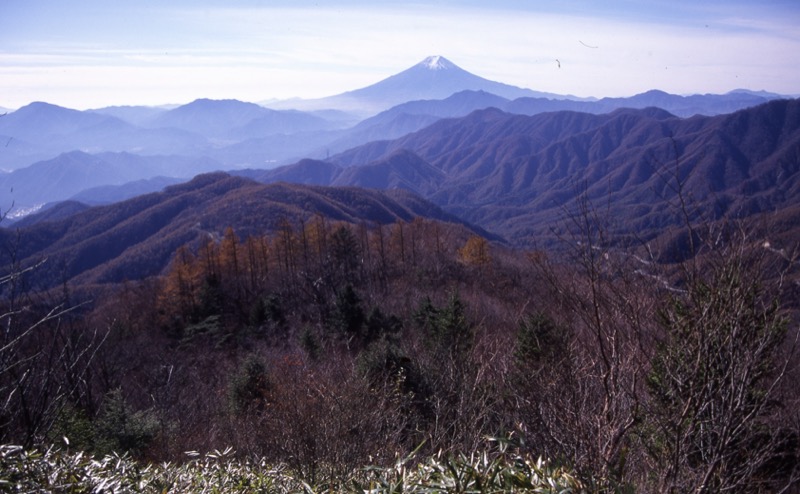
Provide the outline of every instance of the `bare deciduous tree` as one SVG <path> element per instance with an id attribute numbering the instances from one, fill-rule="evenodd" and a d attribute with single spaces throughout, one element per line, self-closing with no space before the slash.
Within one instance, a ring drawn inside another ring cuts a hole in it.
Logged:
<path id="1" fill-rule="evenodd" d="M 69 399 L 76 404 L 88 396 L 91 386 L 88 378 L 92 361 L 106 337 L 107 332 L 85 330 L 71 325 L 68 317 L 78 308 L 73 305 L 37 300 L 25 279 L 37 269 L 45 269 L 45 261 L 23 268 L 17 260 L 17 245 L 7 247 L 8 273 L 0 277 L 0 441 L 15 440 L 30 446 L 42 440 Z"/>
<path id="2" fill-rule="evenodd" d="M 719 231 L 699 251 L 702 258 L 683 271 L 683 289 L 669 294 L 661 314 L 661 331 L 658 347 L 648 379 L 649 400 L 647 408 L 648 425 L 644 439 L 652 458 L 651 468 L 658 473 L 658 489 L 662 492 L 749 492 L 776 491 L 795 482 L 793 471 L 796 461 L 797 433 L 787 419 L 787 396 L 782 396 L 781 385 L 793 360 L 799 332 L 789 322 L 779 302 L 784 271 L 791 263 L 774 257 L 736 225 Z"/>

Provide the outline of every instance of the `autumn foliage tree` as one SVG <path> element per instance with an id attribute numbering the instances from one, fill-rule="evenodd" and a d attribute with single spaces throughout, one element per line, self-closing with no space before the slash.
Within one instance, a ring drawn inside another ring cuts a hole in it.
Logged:
<path id="1" fill-rule="evenodd" d="M 489 264 L 491 260 L 488 241 L 484 238 L 473 234 L 467 241 L 463 247 L 459 249 L 458 254 L 461 261 L 469 265 L 482 266 Z"/>

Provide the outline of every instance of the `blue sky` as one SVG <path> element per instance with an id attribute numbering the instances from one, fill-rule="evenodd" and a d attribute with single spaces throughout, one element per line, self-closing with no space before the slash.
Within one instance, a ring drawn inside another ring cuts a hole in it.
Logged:
<path id="1" fill-rule="evenodd" d="M 365 86 L 405 69 L 431 55 L 442 55 L 461 67 L 483 77 L 536 90 L 581 96 L 627 96 L 655 88 L 679 94 L 720 93 L 739 88 L 800 95 L 800 1 L 597 1 L 575 0 L 545 2 L 512 0 L 490 2 L 445 0 L 421 2 L 375 1 L 197 1 L 3 0 L 0 4 L 0 107 L 15 108 L 37 100 L 79 109 L 116 105 L 185 103 L 200 97 L 231 98 L 256 102 L 294 97 L 322 97 Z"/>

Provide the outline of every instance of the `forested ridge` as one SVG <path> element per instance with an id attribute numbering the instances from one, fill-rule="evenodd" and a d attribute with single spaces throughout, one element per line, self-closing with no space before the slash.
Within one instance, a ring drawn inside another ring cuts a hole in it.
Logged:
<path id="1" fill-rule="evenodd" d="M 532 247 L 551 240 L 550 249 L 559 245 L 551 233 L 566 208 L 582 195 L 605 208 L 617 221 L 608 225 L 610 234 L 624 236 L 635 232 L 648 241 L 686 222 L 675 206 L 682 197 L 691 201 L 691 222 L 738 218 L 791 209 L 797 204 L 797 166 L 800 149 L 800 101 L 777 100 L 733 113 L 711 117 L 678 118 L 659 108 L 621 109 L 601 115 L 564 111 L 527 116 L 505 113 L 495 108 L 479 110 L 459 118 L 442 119 L 422 129 L 391 140 L 376 140 L 341 152 L 322 162 L 308 160 L 273 170 L 241 171 L 260 181 L 286 180 L 307 183 L 411 190 L 453 214 L 502 236 L 514 245 Z"/>
<path id="2" fill-rule="evenodd" d="M 179 247 L 162 275 L 100 287 L 63 285 L 40 291 L 25 281 L 47 264 L 20 265 L 3 277 L 0 432 L 2 443 L 44 448 L 51 444 L 97 456 L 126 453 L 139 462 L 187 462 L 186 452 L 228 451 L 223 456 L 301 479 L 312 490 L 340 490 L 369 485 L 371 466 L 384 467 L 385 480 L 400 459 L 429 473 L 448 463 L 478 474 L 469 457 L 489 448 L 502 468 L 526 466 L 529 477 L 538 458 L 569 477 L 563 485 L 584 491 L 701 492 L 774 492 L 796 488 L 798 476 L 797 380 L 796 246 L 770 244 L 760 226 L 738 222 L 694 225 L 679 243 L 687 256 L 663 256 L 673 245 L 611 243 L 600 214 L 585 204 L 567 216 L 562 251 L 518 250 L 486 239 L 462 225 L 421 218 L 384 224 L 332 220 L 321 214 L 301 220 L 285 217 L 268 230 L 244 234 L 230 228 Z M 2 454 L 6 481 L 13 482 L 14 456 L 7 448 Z M 505 490 L 534 488 L 508 481 Z"/>

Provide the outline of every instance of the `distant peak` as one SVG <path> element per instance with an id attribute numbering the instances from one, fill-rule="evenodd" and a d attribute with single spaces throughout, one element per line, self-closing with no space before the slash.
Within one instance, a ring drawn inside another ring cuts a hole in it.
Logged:
<path id="1" fill-rule="evenodd" d="M 424 67 L 431 70 L 438 70 L 447 69 L 453 67 L 453 64 L 443 57 L 438 55 L 436 56 L 429 56 L 419 64 Z"/>

